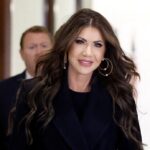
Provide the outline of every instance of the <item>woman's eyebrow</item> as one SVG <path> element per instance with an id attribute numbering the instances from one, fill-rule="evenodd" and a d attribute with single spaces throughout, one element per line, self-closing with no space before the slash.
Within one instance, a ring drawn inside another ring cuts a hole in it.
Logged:
<path id="1" fill-rule="evenodd" d="M 88 41 L 84 38 L 79 36 L 76 38 L 83 40 L 84 41 Z"/>
<path id="2" fill-rule="evenodd" d="M 80 36 L 76 37 L 82 40 L 87 42 L 88 40 Z M 104 41 L 102 40 L 98 40 L 94 41 L 90 41 L 92 42 L 96 43 L 94 42 L 99 42 L 104 44 Z"/>

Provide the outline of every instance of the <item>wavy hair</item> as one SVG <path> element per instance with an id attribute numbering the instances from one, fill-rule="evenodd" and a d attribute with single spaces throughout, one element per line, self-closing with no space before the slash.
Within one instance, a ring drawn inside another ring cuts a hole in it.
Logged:
<path id="1" fill-rule="evenodd" d="M 90 9 L 81 9 L 70 17 L 70 19 L 61 26 L 56 33 L 54 39 L 54 45 L 51 52 L 45 55 L 39 62 L 37 66 L 37 75 L 39 76 L 39 80 L 36 85 L 28 95 L 28 105 L 30 109 L 25 118 L 25 127 L 27 132 L 27 136 L 29 140 L 29 144 L 33 143 L 32 142 L 32 137 L 30 129 L 30 125 L 34 117 L 37 112 L 38 105 L 40 102 L 42 110 L 39 113 L 39 120 L 43 120 L 43 127 L 46 127 L 51 120 L 55 116 L 55 111 L 52 104 L 54 98 L 58 92 L 60 88 L 61 83 L 64 72 L 63 67 L 65 55 L 67 54 L 73 42 L 75 37 L 79 34 L 82 29 L 88 26 L 91 26 L 96 28 L 100 31 L 103 36 L 106 46 L 106 50 L 105 57 L 110 59 L 114 67 L 112 73 L 107 77 L 102 77 L 110 94 L 111 94 L 113 101 L 113 113 L 114 119 L 116 123 L 121 129 L 128 139 L 129 138 L 135 144 L 138 150 L 142 150 L 142 144 L 140 136 L 140 130 L 138 126 L 137 128 L 138 120 L 136 106 L 133 95 L 134 91 L 134 87 L 131 83 L 131 79 L 135 78 L 140 76 L 136 70 L 136 67 L 133 61 L 124 53 L 116 36 L 110 24 L 102 15 L 97 12 Z"/>

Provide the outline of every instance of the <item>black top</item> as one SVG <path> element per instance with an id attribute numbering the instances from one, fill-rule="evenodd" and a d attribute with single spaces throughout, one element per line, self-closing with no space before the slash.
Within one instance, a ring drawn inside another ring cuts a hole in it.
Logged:
<path id="1" fill-rule="evenodd" d="M 70 89 L 69 90 L 73 106 L 76 113 L 80 122 L 82 121 L 84 114 L 85 109 L 88 104 L 89 96 L 90 92 L 77 92 Z"/>

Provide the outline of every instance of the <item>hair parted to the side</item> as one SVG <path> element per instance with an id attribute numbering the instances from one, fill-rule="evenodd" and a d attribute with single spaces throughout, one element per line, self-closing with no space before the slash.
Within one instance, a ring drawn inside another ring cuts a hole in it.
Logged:
<path id="1" fill-rule="evenodd" d="M 103 37 L 105 42 L 106 48 L 105 58 L 110 59 L 114 67 L 112 73 L 107 77 L 102 77 L 113 99 L 114 120 L 128 138 L 137 146 L 137 150 L 142 150 L 142 144 L 141 139 L 138 138 L 139 132 L 139 128 L 133 125 L 138 124 L 138 118 L 136 112 L 135 102 L 133 97 L 134 87 L 129 83 L 133 77 L 140 77 L 136 70 L 136 67 L 133 61 L 124 53 L 114 32 L 110 24 L 102 15 L 95 11 L 90 9 L 81 9 L 70 17 L 70 19 L 61 26 L 58 30 L 55 35 L 54 41 L 54 45 L 51 52 L 44 57 L 37 65 L 37 73 L 40 77 L 40 81 L 36 85 L 29 94 L 28 99 L 28 103 L 30 110 L 26 116 L 25 124 L 28 132 L 27 137 L 30 139 L 32 139 L 30 128 L 30 124 L 37 110 L 37 98 L 39 103 L 40 101 L 43 107 L 42 112 L 40 112 L 40 117 L 43 121 L 43 126 L 46 126 L 50 122 L 54 115 L 54 111 L 52 103 L 55 96 L 59 90 L 62 81 L 62 77 L 64 72 L 63 68 L 64 60 L 65 55 L 67 54 L 75 38 L 80 32 L 84 27 L 91 26 L 97 28 L 101 33 Z M 117 115 L 119 110 L 119 118 Z M 98 71 L 95 72 L 98 73 Z"/>

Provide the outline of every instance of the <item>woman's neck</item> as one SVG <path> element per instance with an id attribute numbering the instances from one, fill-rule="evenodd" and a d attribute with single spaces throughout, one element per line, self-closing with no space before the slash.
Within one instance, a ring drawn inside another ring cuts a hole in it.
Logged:
<path id="1" fill-rule="evenodd" d="M 93 75 L 85 75 L 79 74 L 75 74 L 71 72 L 68 72 L 68 80 L 69 88 L 74 91 L 81 92 L 89 92 L 91 88 L 90 86 L 91 76 Z"/>

